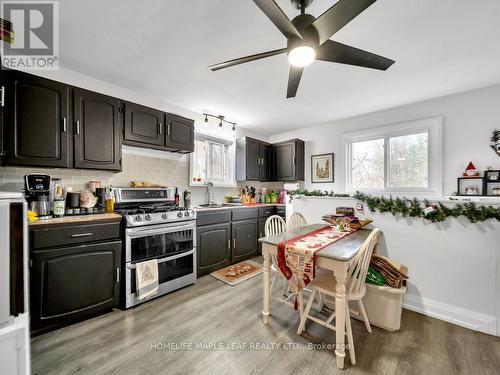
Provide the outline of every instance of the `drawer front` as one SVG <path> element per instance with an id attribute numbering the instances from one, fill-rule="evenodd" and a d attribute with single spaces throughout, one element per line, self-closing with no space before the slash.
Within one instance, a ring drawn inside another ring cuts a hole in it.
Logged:
<path id="1" fill-rule="evenodd" d="M 259 207 L 259 218 L 266 218 L 276 213 L 276 207 L 274 206 L 267 206 L 265 207 Z"/>
<path id="2" fill-rule="evenodd" d="M 68 245 L 107 240 L 114 240 L 120 238 L 120 222 L 115 222 L 111 223 L 105 223 L 68 226 L 50 226 L 47 228 L 35 228 L 31 230 L 32 249 L 36 249 Z"/>
<path id="3" fill-rule="evenodd" d="M 276 206 L 276 214 L 280 216 L 285 217 L 286 213 L 286 208 L 283 206 Z"/>
<path id="4" fill-rule="evenodd" d="M 227 209 L 222 210 L 204 211 L 199 211 L 197 214 L 197 226 L 200 226 L 221 223 L 227 223 L 231 221 L 231 210 Z"/>
<path id="5" fill-rule="evenodd" d="M 237 221 L 251 219 L 258 218 L 258 208 L 244 208 L 240 209 L 236 209 L 232 211 L 232 221 Z"/>

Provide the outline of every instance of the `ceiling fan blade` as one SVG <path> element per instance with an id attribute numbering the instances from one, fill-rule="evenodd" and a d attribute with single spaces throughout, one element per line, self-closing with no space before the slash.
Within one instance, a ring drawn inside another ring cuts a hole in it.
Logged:
<path id="1" fill-rule="evenodd" d="M 377 0 L 339 0 L 339 1 L 317 18 L 312 24 L 318 33 L 319 37 L 319 43 L 322 44 L 353 19 L 375 2 Z"/>
<path id="2" fill-rule="evenodd" d="M 303 67 L 298 67 L 290 66 L 290 70 L 289 75 L 287 91 L 287 98 L 295 97 L 300 81 L 302 75 L 303 69 Z"/>
<path id="3" fill-rule="evenodd" d="M 295 37 L 302 38 L 302 37 L 295 27 L 282 10 L 276 3 L 274 0 L 254 0 L 255 4 L 260 8 L 273 23 L 287 38 L 291 37 Z"/>
<path id="4" fill-rule="evenodd" d="M 273 56 L 286 52 L 287 51 L 286 47 L 281 49 L 279 49 L 262 53 L 247 56 L 230 60 L 220 63 L 208 66 L 213 72 L 218 70 L 236 65 L 253 61 Z"/>
<path id="5" fill-rule="evenodd" d="M 316 59 L 319 60 L 340 63 L 381 70 L 387 70 L 396 61 L 366 51 L 330 40 L 328 40 L 317 49 Z"/>

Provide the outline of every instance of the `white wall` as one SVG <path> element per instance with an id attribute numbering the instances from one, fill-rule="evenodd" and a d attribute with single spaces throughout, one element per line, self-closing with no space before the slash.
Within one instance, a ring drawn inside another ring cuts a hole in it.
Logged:
<path id="1" fill-rule="evenodd" d="M 436 224 L 420 219 L 396 217 L 390 214 L 371 213 L 366 206 L 364 212 L 358 212 L 358 216 L 373 219 L 374 225 L 382 230 L 383 234 L 380 241 L 380 252 L 385 255 L 407 266 L 409 270 L 409 278 L 407 282 L 407 293 L 404 300 L 405 307 L 428 315 L 476 330 L 500 336 L 500 287 L 499 283 L 500 257 L 500 222 L 490 220 L 484 223 L 470 224 L 465 218 L 449 219 L 443 223 Z M 319 223 L 323 213 L 335 213 L 336 206 L 355 207 L 356 200 L 351 199 L 303 197 L 292 201 L 292 210 L 302 213 L 310 223 Z"/>
<path id="2" fill-rule="evenodd" d="M 341 137 L 342 133 L 415 120 L 439 116 L 443 116 L 443 195 L 449 195 L 456 190 L 457 177 L 461 175 L 469 161 L 472 161 L 479 170 L 485 170 L 488 165 L 500 170 L 500 159 L 489 146 L 489 139 L 493 130 L 500 127 L 500 85 L 490 87 L 413 104 L 351 118 L 305 128 L 298 130 L 271 136 L 269 141 L 276 142 L 292 138 L 298 138 L 305 141 L 306 159 L 306 174 L 305 188 L 309 190 L 319 189 L 340 192 L 345 192 L 345 180 L 344 157 L 341 151 Z M 335 184 L 311 184 L 310 179 L 310 155 L 335 152 Z M 330 104 L 335 107 L 335 102 Z"/>

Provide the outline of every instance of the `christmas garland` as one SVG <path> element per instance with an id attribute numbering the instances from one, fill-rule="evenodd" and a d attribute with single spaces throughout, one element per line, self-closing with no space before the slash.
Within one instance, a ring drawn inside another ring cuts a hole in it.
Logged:
<path id="1" fill-rule="evenodd" d="M 449 217 L 465 216 L 471 223 L 482 222 L 489 219 L 495 219 L 500 222 L 500 207 L 496 208 L 491 206 L 477 206 L 474 202 L 458 203 L 452 208 L 446 206 L 440 202 L 436 203 L 432 203 L 427 200 L 420 201 L 416 198 L 410 199 L 404 198 L 394 198 L 376 197 L 357 191 L 352 197 L 358 200 L 365 203 L 372 212 L 378 211 L 382 213 L 389 212 L 394 215 L 400 214 L 404 217 L 417 217 L 426 219 L 435 222 L 443 222 Z"/>
<path id="2" fill-rule="evenodd" d="M 329 197 L 350 197 L 350 194 L 344 194 L 334 193 L 334 191 L 330 191 L 312 190 L 314 191 L 302 190 L 298 189 L 293 191 L 289 192 L 290 195 L 295 196 L 302 196 L 300 195 L 307 196 Z"/>
<path id="3" fill-rule="evenodd" d="M 423 218 L 435 222 L 442 222 L 451 217 L 465 216 L 471 222 L 482 222 L 491 219 L 495 219 L 500 222 L 500 207 L 485 206 L 481 205 L 479 206 L 472 202 L 458 203 L 453 207 L 449 207 L 440 202 L 436 203 L 432 203 L 428 200 L 409 199 L 405 197 L 401 198 L 390 198 L 372 196 L 358 191 L 352 197 L 357 200 L 365 203 L 371 212 L 378 211 L 382 213 L 390 213 L 394 215 L 400 215 L 404 217 Z M 350 197 L 350 194 L 339 194 L 332 191 L 326 191 L 317 190 L 311 191 L 298 189 L 290 192 L 291 196 L 300 196 L 339 197 Z"/>

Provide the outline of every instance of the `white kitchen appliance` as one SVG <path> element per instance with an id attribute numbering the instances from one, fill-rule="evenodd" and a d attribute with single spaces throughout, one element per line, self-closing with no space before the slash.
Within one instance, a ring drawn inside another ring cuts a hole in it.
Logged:
<path id="1" fill-rule="evenodd" d="M 31 374 L 30 363 L 30 339 L 28 303 L 28 278 L 27 221 L 26 217 L 27 205 L 22 193 L 12 193 L 0 192 L 0 373 L 5 374 L 20 375 Z"/>

